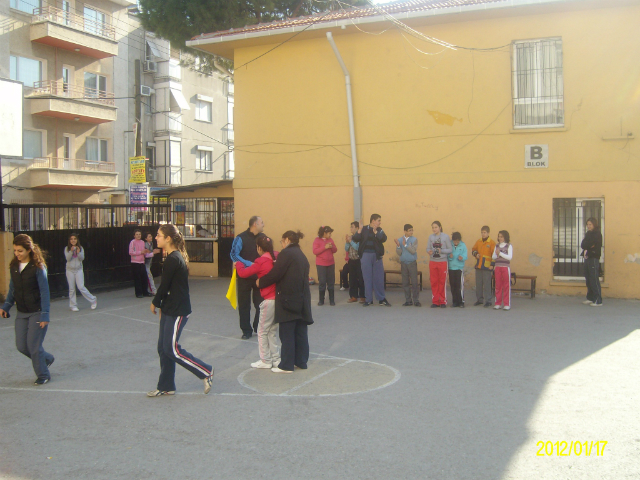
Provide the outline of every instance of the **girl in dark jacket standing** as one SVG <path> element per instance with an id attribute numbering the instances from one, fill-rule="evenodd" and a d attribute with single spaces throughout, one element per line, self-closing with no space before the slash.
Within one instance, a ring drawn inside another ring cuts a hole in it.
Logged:
<path id="1" fill-rule="evenodd" d="M 34 385 L 42 385 L 50 381 L 49 367 L 54 361 L 54 356 L 45 351 L 42 345 L 48 328 L 49 320 L 50 294 L 47 277 L 46 265 L 41 250 L 28 235 L 20 234 L 13 239 L 14 257 L 10 264 L 10 271 L 11 279 L 6 300 L 0 311 L 1 317 L 9 318 L 9 312 L 15 301 L 18 311 L 15 322 L 16 344 L 18 351 L 30 358 L 37 377 Z"/>
<path id="2" fill-rule="evenodd" d="M 601 307 L 602 303 L 601 288 L 599 279 L 600 273 L 600 259 L 603 239 L 597 220 L 591 216 L 586 223 L 587 231 L 584 238 L 581 243 L 582 253 L 584 257 L 584 270 L 587 288 L 587 299 L 582 303 L 595 307 Z"/>
<path id="3" fill-rule="evenodd" d="M 191 311 L 188 281 L 188 256 L 182 235 L 174 225 L 166 224 L 159 228 L 156 238 L 158 247 L 165 250 L 166 255 L 160 285 L 150 307 L 152 313 L 156 315 L 156 308 L 160 309 L 160 321 L 158 347 L 158 351 L 160 358 L 161 372 L 156 390 L 148 392 L 146 396 L 153 397 L 175 394 L 175 363 L 179 364 L 204 381 L 204 393 L 208 394 L 211 390 L 214 368 L 192 355 L 181 347 L 178 342 L 183 329 L 186 324 Z"/>
<path id="4" fill-rule="evenodd" d="M 313 321 L 311 311 L 311 296 L 308 282 L 309 274 L 309 262 L 299 246 L 299 241 L 305 236 L 300 232 L 287 231 L 283 235 L 281 240 L 282 250 L 276 261 L 272 270 L 255 283 L 260 289 L 276 283 L 275 322 L 279 324 L 279 334 L 281 342 L 281 360 L 278 367 L 273 367 L 272 371 L 276 373 L 292 373 L 295 366 L 302 369 L 306 369 L 309 356 L 309 348 L 307 328 Z"/>

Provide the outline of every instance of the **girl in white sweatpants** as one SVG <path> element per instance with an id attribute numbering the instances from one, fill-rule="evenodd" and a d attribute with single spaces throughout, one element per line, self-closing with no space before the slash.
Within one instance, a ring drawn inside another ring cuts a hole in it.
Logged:
<path id="1" fill-rule="evenodd" d="M 72 311 L 79 311 L 76 299 L 76 285 L 81 294 L 91 303 L 91 308 L 94 309 L 97 307 L 97 298 L 88 291 L 84 284 L 83 262 L 84 258 L 84 250 L 81 246 L 77 234 L 74 233 L 69 236 L 68 245 L 64 251 L 66 262 L 66 274 L 69 286 L 69 306 Z"/>

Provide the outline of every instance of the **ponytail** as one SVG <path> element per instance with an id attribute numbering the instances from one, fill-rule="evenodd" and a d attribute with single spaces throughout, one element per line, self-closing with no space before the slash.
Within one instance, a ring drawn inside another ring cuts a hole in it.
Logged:
<path id="1" fill-rule="evenodd" d="M 159 229 L 165 237 L 169 237 L 171 239 L 171 243 L 182 256 L 188 268 L 189 261 L 189 257 L 187 252 L 185 243 L 184 238 L 182 234 L 175 225 L 171 224 L 166 224 L 159 227 Z"/>
<path id="2" fill-rule="evenodd" d="M 300 231 L 299 230 L 295 232 L 291 230 L 285 232 L 282 236 L 283 239 L 288 239 L 292 245 L 298 245 L 300 240 L 304 238 L 304 234 Z"/>

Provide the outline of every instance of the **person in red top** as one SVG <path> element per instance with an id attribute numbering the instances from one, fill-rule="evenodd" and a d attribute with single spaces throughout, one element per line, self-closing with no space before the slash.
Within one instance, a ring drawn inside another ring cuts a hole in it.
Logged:
<path id="1" fill-rule="evenodd" d="M 318 275 L 319 291 L 319 299 L 318 306 L 324 305 L 325 291 L 328 288 L 330 305 L 335 306 L 334 294 L 335 280 L 335 264 L 334 255 L 337 251 L 337 247 L 331 236 L 333 229 L 328 226 L 320 226 L 317 238 L 314 240 L 312 250 L 316 258 L 316 263 Z"/>
<path id="2" fill-rule="evenodd" d="M 259 307 L 260 311 L 259 324 L 257 329 L 260 360 L 251 364 L 252 368 L 277 368 L 280 362 L 280 345 L 278 337 L 279 330 L 278 324 L 274 322 L 275 314 L 276 283 L 259 290 L 263 300 Z M 271 271 L 277 256 L 278 252 L 274 252 L 272 239 L 261 233 L 256 239 L 257 252 L 259 256 L 251 266 L 247 267 L 241 262 L 234 262 L 238 277 L 248 278 L 255 274 L 259 279 Z"/>

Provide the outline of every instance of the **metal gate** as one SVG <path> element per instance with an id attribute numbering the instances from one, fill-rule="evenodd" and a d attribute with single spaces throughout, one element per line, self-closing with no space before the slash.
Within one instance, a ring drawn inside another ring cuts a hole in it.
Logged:
<path id="1" fill-rule="evenodd" d="M 40 205 L 4 206 L 8 232 L 28 234 L 46 253 L 46 259 L 51 297 L 67 296 L 68 290 L 64 250 L 72 233 L 78 234 L 80 242 L 85 251 L 84 270 L 85 284 L 89 290 L 96 290 L 133 285 L 128 247 L 136 229 L 141 229 L 144 236 L 148 231 L 155 236 L 159 223 L 169 216 L 169 207 L 154 205 L 69 205 L 51 207 Z M 161 255 L 156 255 L 152 262 L 152 273 L 157 276 L 161 274 Z M 97 225 L 87 229 L 86 225 Z M 36 226 L 33 229 L 20 228 Z M 68 228 L 55 228 L 62 225 Z"/>

